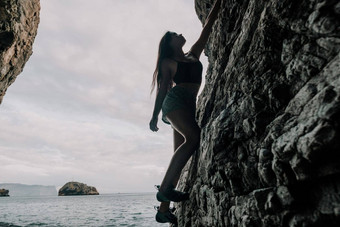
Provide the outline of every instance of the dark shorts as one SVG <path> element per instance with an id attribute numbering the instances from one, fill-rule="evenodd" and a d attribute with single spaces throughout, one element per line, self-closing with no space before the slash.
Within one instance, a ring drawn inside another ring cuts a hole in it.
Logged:
<path id="1" fill-rule="evenodd" d="M 194 116 L 195 116 L 196 108 L 196 97 L 188 90 L 187 89 L 180 86 L 175 86 L 168 92 L 163 102 L 162 107 L 162 119 L 164 123 L 169 124 L 171 123 L 167 120 L 166 115 L 172 111 L 179 109 L 183 109 L 186 110 Z"/>

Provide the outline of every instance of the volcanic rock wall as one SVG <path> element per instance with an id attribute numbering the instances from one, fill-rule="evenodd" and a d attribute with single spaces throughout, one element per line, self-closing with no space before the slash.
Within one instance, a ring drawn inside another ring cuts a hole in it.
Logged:
<path id="1" fill-rule="evenodd" d="M 32 53 L 32 46 L 36 35 L 39 22 L 40 0 L 1 0 L 0 3 L 0 103 L 1 103 L 8 87 L 14 82 L 16 78 L 22 71 L 25 64 L 28 60 Z"/>
<path id="2" fill-rule="evenodd" d="M 178 204 L 177 214 L 179 219 L 179 226 L 211 227 L 228 226 L 340 226 L 340 57 L 340 1 L 334 0 L 222 0 L 223 8 L 220 12 L 206 49 L 209 60 L 205 87 L 198 101 L 197 119 L 202 129 L 200 148 L 183 171 L 179 188 L 190 192 L 191 200 Z M 203 23 L 214 0 L 196 0 L 196 12 Z"/>

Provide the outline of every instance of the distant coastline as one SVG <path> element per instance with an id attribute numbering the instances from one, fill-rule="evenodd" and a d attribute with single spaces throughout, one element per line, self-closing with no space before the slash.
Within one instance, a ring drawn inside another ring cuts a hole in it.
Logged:
<path id="1" fill-rule="evenodd" d="M 17 183 L 0 183 L 0 188 L 3 189 L 9 190 L 9 195 L 12 196 L 46 196 L 57 195 L 57 191 L 55 186 L 34 185 L 29 185 Z"/>

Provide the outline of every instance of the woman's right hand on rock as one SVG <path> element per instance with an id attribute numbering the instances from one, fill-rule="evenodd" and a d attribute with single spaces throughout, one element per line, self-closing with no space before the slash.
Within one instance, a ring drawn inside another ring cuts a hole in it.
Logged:
<path id="1" fill-rule="evenodd" d="M 150 122 L 149 125 L 151 130 L 157 132 L 158 130 L 157 124 L 158 120 L 158 118 L 157 117 L 153 117 Z"/>

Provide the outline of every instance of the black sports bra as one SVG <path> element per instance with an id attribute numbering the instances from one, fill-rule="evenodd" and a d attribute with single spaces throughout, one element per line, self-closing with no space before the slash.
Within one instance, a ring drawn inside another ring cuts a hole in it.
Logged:
<path id="1" fill-rule="evenodd" d="M 177 69 L 176 73 L 173 78 L 173 80 L 176 84 L 185 83 L 192 83 L 201 84 L 202 78 L 202 71 L 203 67 L 201 62 L 200 61 L 190 62 L 181 62 L 177 61 Z"/>

